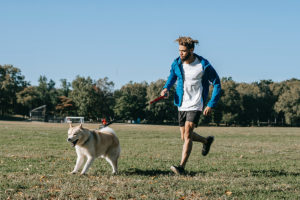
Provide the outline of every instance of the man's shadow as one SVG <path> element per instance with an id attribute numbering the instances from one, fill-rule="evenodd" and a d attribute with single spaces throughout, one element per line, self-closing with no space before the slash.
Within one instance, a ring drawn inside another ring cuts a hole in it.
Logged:
<path id="1" fill-rule="evenodd" d="M 171 170 L 167 170 L 151 169 L 142 169 L 134 168 L 130 168 L 126 171 L 121 172 L 124 173 L 126 175 L 134 175 L 147 176 L 151 176 L 166 175 L 164 176 L 174 175 L 174 174 Z M 201 174 L 203 175 L 207 172 L 202 171 L 198 172 L 191 171 L 187 171 L 182 175 L 187 176 L 194 176 L 198 174 Z"/>

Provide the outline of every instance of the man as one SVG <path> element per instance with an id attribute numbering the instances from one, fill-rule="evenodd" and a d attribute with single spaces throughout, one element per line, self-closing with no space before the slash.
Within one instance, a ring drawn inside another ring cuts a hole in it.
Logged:
<path id="1" fill-rule="evenodd" d="M 219 76 L 207 60 L 200 56 L 194 53 L 194 46 L 199 42 L 189 37 L 180 37 L 176 40 L 179 44 L 179 57 L 175 59 L 171 67 L 170 74 L 164 88 L 161 92 L 161 96 L 167 96 L 170 89 L 177 80 L 177 84 L 174 103 L 178 108 L 178 117 L 181 135 L 181 139 L 184 140 L 181 162 L 179 166 L 171 166 L 171 170 L 176 174 L 180 174 L 184 173 L 184 169 L 192 149 L 193 141 L 203 143 L 202 154 L 204 157 L 209 153 L 210 147 L 214 140 L 214 136 L 203 137 L 194 132 L 193 131 L 199 120 L 202 111 L 204 115 L 208 115 L 216 105 L 220 97 L 221 88 Z M 209 83 L 212 83 L 213 87 L 213 92 L 210 100 L 203 111 L 204 105 L 207 98 L 209 90 Z"/>

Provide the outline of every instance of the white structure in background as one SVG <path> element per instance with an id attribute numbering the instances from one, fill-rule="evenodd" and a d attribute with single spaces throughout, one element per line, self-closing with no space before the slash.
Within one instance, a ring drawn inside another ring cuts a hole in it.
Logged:
<path id="1" fill-rule="evenodd" d="M 33 121 L 45 121 L 46 117 L 45 119 L 46 115 L 46 105 L 41 105 L 43 106 L 40 106 L 31 110 L 29 114 L 30 115 L 30 119 Z"/>
<path id="2" fill-rule="evenodd" d="M 67 116 L 65 119 L 65 123 L 84 123 L 84 117 L 77 117 Z"/>

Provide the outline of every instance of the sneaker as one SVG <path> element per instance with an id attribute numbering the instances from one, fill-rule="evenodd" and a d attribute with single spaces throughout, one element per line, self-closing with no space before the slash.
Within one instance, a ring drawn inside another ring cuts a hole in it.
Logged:
<path id="1" fill-rule="evenodd" d="M 180 166 L 171 166 L 170 168 L 175 174 L 179 175 L 184 173 L 184 168 Z"/>
<path id="2" fill-rule="evenodd" d="M 203 156 L 205 156 L 209 153 L 211 144 L 212 144 L 214 140 L 214 136 L 209 136 L 205 139 L 207 139 L 207 143 L 205 144 L 203 144 L 202 153 Z"/>

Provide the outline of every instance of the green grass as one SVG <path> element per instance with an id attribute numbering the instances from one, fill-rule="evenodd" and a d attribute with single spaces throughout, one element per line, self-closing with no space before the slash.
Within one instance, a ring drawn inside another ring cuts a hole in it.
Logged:
<path id="1" fill-rule="evenodd" d="M 179 128 L 175 126 L 161 126 L 116 124 L 110 125 L 117 133 L 120 140 L 122 152 L 119 162 L 119 175 L 111 176 L 111 166 L 103 159 L 97 159 L 90 168 L 87 176 L 74 175 L 70 174 L 75 164 L 76 158 L 75 150 L 66 141 L 68 124 L 59 124 L 12 122 L 0 121 L 0 199 L 119 199 L 300 199 L 300 128 L 235 128 L 213 127 L 198 127 L 195 131 L 204 136 L 214 135 L 215 139 L 210 154 L 205 157 L 201 156 L 202 144 L 194 143 L 193 150 L 186 168 L 187 174 L 183 176 L 177 176 L 172 174 L 169 169 L 171 165 L 179 163 L 181 155 L 182 145 L 180 138 Z M 85 127 L 94 129 L 98 126 L 94 124 L 84 124 Z"/>

